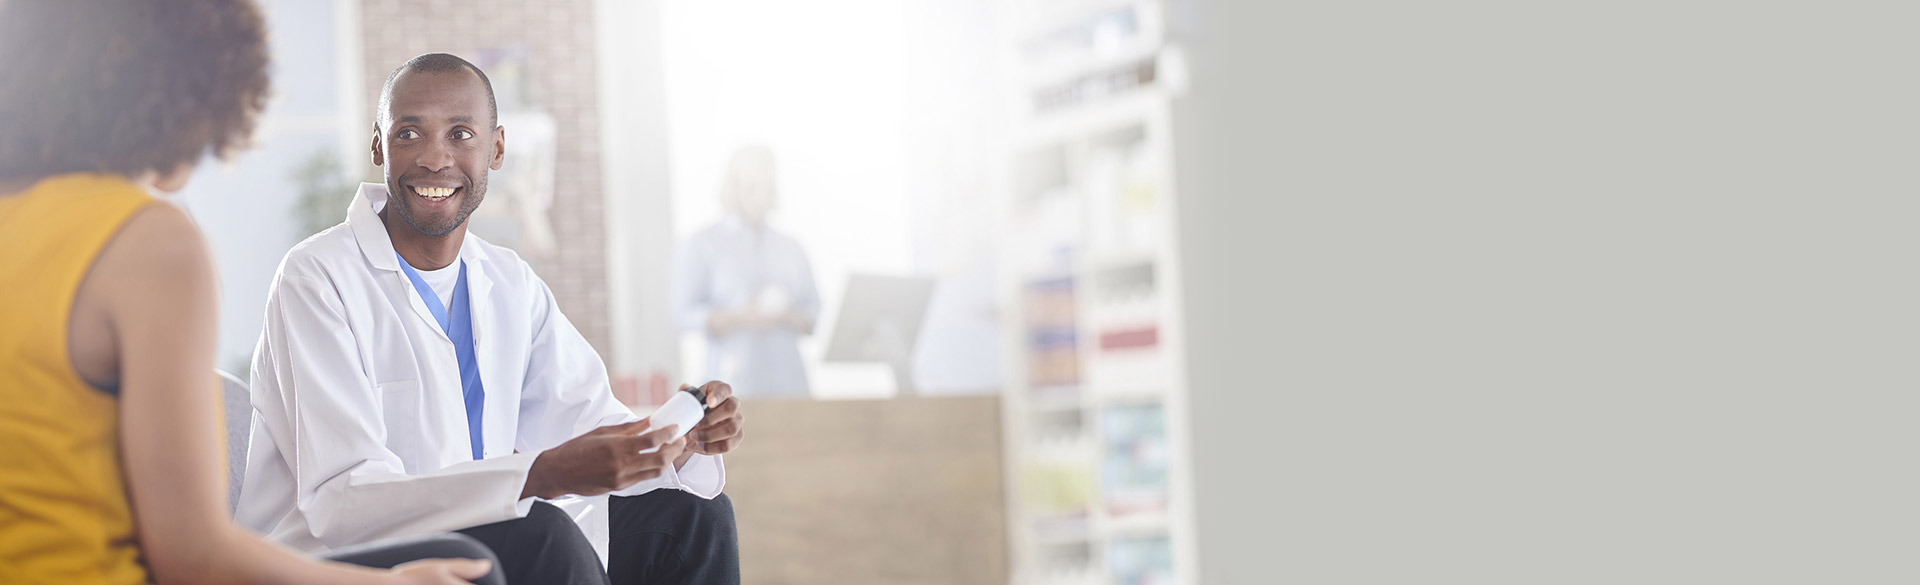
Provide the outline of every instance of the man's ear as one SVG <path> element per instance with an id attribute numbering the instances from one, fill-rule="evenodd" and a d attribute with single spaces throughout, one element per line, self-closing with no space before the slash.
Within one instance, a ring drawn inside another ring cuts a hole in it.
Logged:
<path id="1" fill-rule="evenodd" d="M 504 126 L 497 126 L 494 130 L 494 155 L 489 166 L 491 170 L 497 171 L 501 169 L 503 165 L 505 152 L 505 135 Z"/>
<path id="2" fill-rule="evenodd" d="M 384 156 L 382 143 L 379 129 L 377 123 L 372 134 L 371 147 L 371 161 L 374 166 L 384 166 Z"/>

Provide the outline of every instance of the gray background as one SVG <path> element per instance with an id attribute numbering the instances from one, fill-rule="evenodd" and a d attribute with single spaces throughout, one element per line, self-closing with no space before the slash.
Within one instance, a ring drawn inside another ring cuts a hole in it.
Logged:
<path id="1" fill-rule="evenodd" d="M 1173 3 L 1176 32 L 1187 39 L 1195 89 L 1179 106 L 1183 247 L 1186 254 L 1202 580 L 1207 583 L 1915 583 L 1917 344 L 1916 215 L 1916 6 L 1911 2 L 1277 2 L 1190 0 Z"/>

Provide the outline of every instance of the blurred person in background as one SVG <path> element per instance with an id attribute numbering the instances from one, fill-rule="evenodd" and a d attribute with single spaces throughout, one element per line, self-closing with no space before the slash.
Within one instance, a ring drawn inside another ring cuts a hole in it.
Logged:
<path id="1" fill-rule="evenodd" d="M 416 552 L 475 558 L 418 562 L 388 571 L 313 560 L 262 540 L 234 524 L 228 515 L 214 360 L 217 315 L 214 270 L 203 236 L 182 209 L 154 197 L 183 188 L 204 153 L 228 159 L 244 147 L 268 95 L 268 60 L 262 16 L 251 0 L 0 0 L 0 250 L 0 396 L 0 584 L 241 583 L 463 583 L 491 572 L 485 549 L 467 538 L 430 551 L 390 548 L 359 552 L 394 563 L 420 558 Z"/>
<path id="2" fill-rule="evenodd" d="M 483 70 L 454 55 L 434 52 L 411 59 L 391 72 L 380 94 L 367 153 L 385 181 L 360 185 L 342 223 L 304 240 L 287 253 L 268 293 L 265 324 L 254 355 L 251 390 L 259 421 L 236 518 L 243 524 L 302 550 L 321 551 L 384 538 L 454 530 L 482 541 L 496 553 L 510 583 L 739 583 L 738 550 L 731 502 L 721 491 L 725 477 L 721 456 L 739 443 L 742 419 L 727 383 L 705 384 L 708 412 L 683 438 L 671 438 L 671 428 L 654 429 L 614 398 L 603 360 L 563 313 L 546 283 L 516 253 L 468 232 L 471 215 L 487 199 L 489 174 L 502 168 L 508 150 L 491 83 Z"/>
<path id="3" fill-rule="evenodd" d="M 774 156 L 769 147 L 751 144 L 733 152 L 719 195 L 726 215 L 717 223 L 693 234 L 676 253 L 676 273 L 672 300 L 678 324 L 683 330 L 703 333 L 707 344 L 706 375 L 731 381 L 745 397 L 807 397 L 811 388 L 798 348 L 799 338 L 812 333 L 821 304 L 807 256 L 795 239 L 772 228 L 767 220 L 777 203 Z"/>

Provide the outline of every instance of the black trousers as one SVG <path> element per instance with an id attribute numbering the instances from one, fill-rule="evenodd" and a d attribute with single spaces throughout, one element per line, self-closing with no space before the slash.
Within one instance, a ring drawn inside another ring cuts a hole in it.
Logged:
<path id="1" fill-rule="evenodd" d="M 609 516 L 609 575 L 614 585 L 628 585 L 682 583 L 696 585 L 738 585 L 741 581 L 735 518 L 731 502 L 724 493 L 709 501 L 680 490 L 660 489 L 635 497 L 611 497 Z"/>
<path id="2" fill-rule="evenodd" d="M 480 585 L 506 585 L 500 562 L 488 548 L 474 538 L 462 534 L 454 533 L 428 537 L 391 540 L 331 551 L 321 556 L 329 560 L 376 568 L 389 568 L 412 561 L 433 558 L 460 558 L 487 559 L 493 563 L 493 570 L 474 582 Z"/>
<path id="3" fill-rule="evenodd" d="M 730 500 L 723 494 L 710 501 L 679 490 L 661 489 L 636 497 L 610 497 L 608 562 L 605 570 L 578 526 L 558 508 L 544 502 L 536 503 L 526 517 L 458 531 L 482 542 L 497 555 L 508 584 L 603 585 L 633 585 L 667 583 L 698 585 L 737 585 L 740 581 L 736 528 Z"/>

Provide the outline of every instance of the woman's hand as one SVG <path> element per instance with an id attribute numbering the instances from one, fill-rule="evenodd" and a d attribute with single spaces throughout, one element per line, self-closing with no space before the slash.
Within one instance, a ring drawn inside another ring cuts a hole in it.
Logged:
<path id="1" fill-rule="evenodd" d="M 431 559 L 406 563 L 395 567 L 385 575 L 393 585 L 466 585 L 470 582 L 488 574 L 492 569 L 491 562 L 485 559 Z"/>

